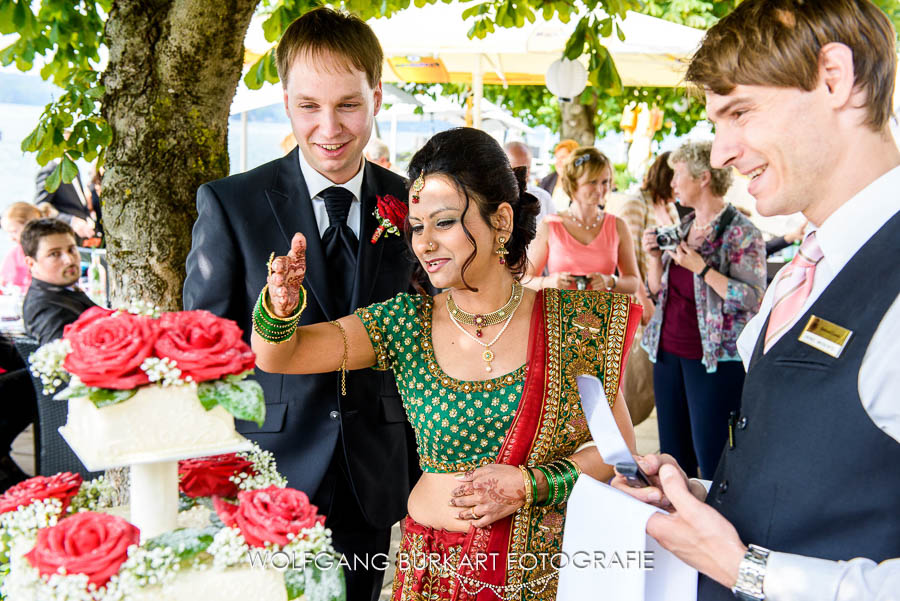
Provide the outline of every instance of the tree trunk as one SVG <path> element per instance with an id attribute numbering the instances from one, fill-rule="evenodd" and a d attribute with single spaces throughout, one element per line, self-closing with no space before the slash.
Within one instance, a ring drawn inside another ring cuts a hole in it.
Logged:
<path id="1" fill-rule="evenodd" d="M 105 88 L 102 111 L 112 130 L 112 140 L 106 152 L 106 170 L 103 180 L 103 216 L 111 275 L 111 291 L 114 305 L 138 298 L 158 305 L 165 310 L 181 310 L 185 262 L 191 243 L 191 227 L 196 218 L 195 193 L 200 184 L 228 175 L 227 135 L 229 108 L 241 74 L 244 38 L 258 0 L 114 0 L 106 25 L 109 61 L 101 81 Z"/>
<path id="2" fill-rule="evenodd" d="M 583 104 L 576 99 L 570 102 L 559 101 L 561 118 L 560 139 L 573 139 L 583 146 L 593 146 L 595 139 L 595 130 L 594 120 L 597 105 L 596 97 L 591 105 Z"/>

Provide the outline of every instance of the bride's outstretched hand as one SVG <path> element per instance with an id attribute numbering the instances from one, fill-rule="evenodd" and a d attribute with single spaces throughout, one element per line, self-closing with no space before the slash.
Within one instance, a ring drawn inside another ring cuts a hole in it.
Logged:
<path id="1" fill-rule="evenodd" d="M 292 314 L 297 309 L 300 299 L 300 289 L 305 276 L 306 268 L 306 240 L 302 233 L 296 233 L 293 237 L 290 250 L 286 256 L 278 256 L 272 260 L 267 281 L 270 300 L 272 310 L 280 317 L 286 317 Z"/>

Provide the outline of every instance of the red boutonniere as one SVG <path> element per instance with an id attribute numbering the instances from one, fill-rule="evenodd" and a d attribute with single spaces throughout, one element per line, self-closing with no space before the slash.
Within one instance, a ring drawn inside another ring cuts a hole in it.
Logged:
<path id="1" fill-rule="evenodd" d="M 384 233 L 400 236 L 404 223 L 408 213 L 408 206 L 396 197 L 390 194 L 383 196 L 376 196 L 377 200 L 377 204 L 374 215 L 379 223 L 370 241 L 374 245 Z"/>

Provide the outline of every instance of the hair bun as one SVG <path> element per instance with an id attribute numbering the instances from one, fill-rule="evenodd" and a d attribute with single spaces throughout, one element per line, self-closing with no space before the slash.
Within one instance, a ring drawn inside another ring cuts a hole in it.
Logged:
<path id="1" fill-rule="evenodd" d="M 524 166 L 519 166 L 512 169 L 515 176 L 518 185 L 520 198 L 526 192 L 527 186 L 527 173 L 528 169 Z"/>

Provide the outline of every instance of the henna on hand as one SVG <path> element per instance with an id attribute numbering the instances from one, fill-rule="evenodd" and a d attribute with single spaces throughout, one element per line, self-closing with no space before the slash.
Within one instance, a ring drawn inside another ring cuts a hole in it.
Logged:
<path id="1" fill-rule="evenodd" d="M 525 498 L 524 490 L 515 490 L 511 493 L 505 490 L 500 484 L 497 478 L 492 478 L 485 481 L 476 482 L 475 487 L 476 491 L 481 493 L 488 499 L 498 504 L 518 507 L 522 505 Z"/>
<path id="2" fill-rule="evenodd" d="M 291 248 L 287 255 L 277 257 L 271 262 L 269 274 L 267 278 L 272 309 L 278 317 L 285 317 L 293 313 L 299 304 L 300 289 L 306 272 L 306 260 L 305 253 L 306 245 L 304 235 L 297 233 L 293 238 Z"/>

